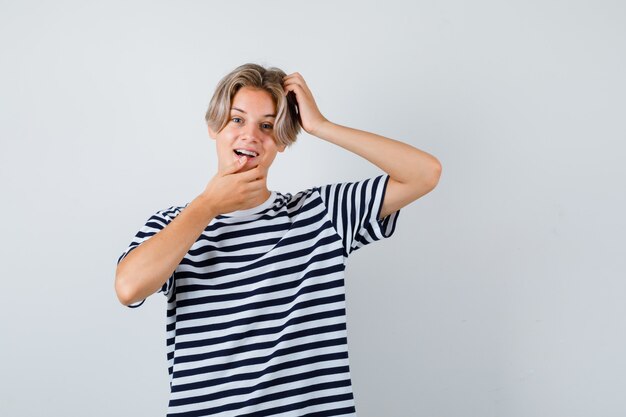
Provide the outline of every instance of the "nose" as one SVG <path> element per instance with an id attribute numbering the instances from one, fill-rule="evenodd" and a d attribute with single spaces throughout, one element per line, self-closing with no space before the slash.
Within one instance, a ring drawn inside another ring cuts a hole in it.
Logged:
<path id="1" fill-rule="evenodd" d="M 247 124 L 247 125 L 244 130 L 242 139 L 252 142 L 259 141 L 260 139 L 261 130 L 260 130 L 259 126 L 252 124 Z"/>

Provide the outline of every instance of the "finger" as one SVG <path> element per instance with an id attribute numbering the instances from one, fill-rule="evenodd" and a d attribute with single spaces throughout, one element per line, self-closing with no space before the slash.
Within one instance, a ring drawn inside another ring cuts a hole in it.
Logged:
<path id="1" fill-rule="evenodd" d="M 248 183 L 256 180 L 260 178 L 264 178 L 264 171 L 257 166 L 245 171 L 241 172 L 236 172 L 229 174 L 237 178 L 237 181 L 240 181 L 244 183 Z"/>
<path id="2" fill-rule="evenodd" d="M 289 74 L 284 77 L 283 76 L 283 80 L 287 79 L 291 79 L 298 78 L 303 80 L 304 79 L 300 73 L 299 72 L 296 72 Z"/>
<path id="3" fill-rule="evenodd" d="M 262 167 L 263 166 L 258 165 L 257 166 L 243 173 L 237 175 L 241 175 L 241 179 L 247 182 L 252 182 L 266 178 L 267 170 Z"/>
<path id="4" fill-rule="evenodd" d="M 260 167 L 263 168 L 266 172 L 269 167 L 270 164 L 268 163 L 267 156 L 266 154 L 263 154 L 259 160 L 257 164 L 257 167 Z"/>
<path id="5" fill-rule="evenodd" d="M 298 83 L 291 83 L 284 86 L 285 91 L 285 95 L 287 95 L 289 91 L 293 91 L 296 96 L 299 102 L 304 99 L 308 99 L 312 97 L 312 93 L 311 92 L 306 85 L 302 85 Z"/>
<path id="6" fill-rule="evenodd" d="M 299 84 L 306 88 L 307 84 L 303 77 L 298 73 L 295 73 L 290 75 L 283 78 L 283 84 Z"/>
<path id="7" fill-rule="evenodd" d="M 291 79 L 287 79 L 283 81 L 283 86 L 291 86 L 295 85 L 306 86 L 306 84 L 303 79 L 298 79 L 295 78 Z"/>
<path id="8" fill-rule="evenodd" d="M 314 99 L 312 94 L 309 89 L 305 91 L 299 84 L 293 84 L 285 87 L 287 96 L 291 91 L 295 98 L 296 103 L 298 116 L 300 117 L 303 108 L 306 111 L 307 108 L 314 108 Z"/>
<path id="9" fill-rule="evenodd" d="M 244 156 L 238 157 L 234 157 L 233 161 L 223 169 L 222 175 L 228 175 L 233 174 L 240 170 L 240 169 L 244 167 L 247 160 L 247 158 L 244 154 Z"/>
<path id="10" fill-rule="evenodd" d="M 262 192 L 267 189 L 265 181 L 262 179 L 256 179 L 252 181 L 245 184 L 247 193 L 258 193 Z"/>

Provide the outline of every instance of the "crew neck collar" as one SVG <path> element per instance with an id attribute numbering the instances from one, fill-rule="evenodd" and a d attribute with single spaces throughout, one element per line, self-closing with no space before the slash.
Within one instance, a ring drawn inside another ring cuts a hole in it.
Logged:
<path id="1" fill-rule="evenodd" d="M 240 217 L 252 215 L 260 213 L 271 206 L 275 199 L 276 199 L 277 193 L 276 191 L 271 191 L 269 198 L 259 205 L 248 209 L 234 211 L 228 213 L 224 213 L 220 216 L 229 217 Z"/>

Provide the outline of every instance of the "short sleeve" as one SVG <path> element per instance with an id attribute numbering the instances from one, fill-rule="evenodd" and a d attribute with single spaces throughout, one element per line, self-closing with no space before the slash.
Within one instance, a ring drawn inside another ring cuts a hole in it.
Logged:
<path id="1" fill-rule="evenodd" d="M 331 184 L 323 186 L 318 189 L 332 223 L 343 242 L 344 256 L 347 257 L 353 251 L 368 244 L 393 235 L 399 215 L 399 210 L 381 219 L 379 218 L 389 178 L 388 173 L 376 177 L 354 182 Z"/>
<path id="2" fill-rule="evenodd" d="M 117 261 L 118 265 L 128 254 L 140 245 L 165 227 L 172 220 L 166 213 L 167 210 L 160 210 L 148 218 L 145 224 L 136 234 L 125 251 L 120 256 Z M 162 292 L 166 296 L 170 295 L 174 286 L 174 272 L 157 292 L 157 293 Z M 129 307 L 134 308 L 141 306 L 145 301 L 145 299 L 134 304 L 130 304 Z"/>

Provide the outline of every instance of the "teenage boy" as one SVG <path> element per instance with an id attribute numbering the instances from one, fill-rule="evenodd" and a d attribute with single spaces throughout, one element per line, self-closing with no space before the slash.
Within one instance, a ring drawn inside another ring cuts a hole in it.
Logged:
<path id="1" fill-rule="evenodd" d="M 216 143 L 218 170 L 201 194 L 184 206 L 172 206 L 151 216 L 118 260 L 115 287 L 120 302 L 136 308 L 152 293 L 161 292 L 167 296 L 167 355 L 171 391 L 167 416 L 319 416 L 356 415 L 348 358 L 345 306 L 344 270 L 349 254 L 362 246 L 393 235 L 400 209 L 435 188 L 442 168 L 437 158 L 402 142 L 332 123 L 321 114 L 303 77 L 297 73 L 288 75 L 278 69 L 245 63 L 220 80 L 206 113 L 209 135 Z M 382 169 L 386 174 L 356 182 L 323 185 L 292 194 L 268 190 L 266 180 L 274 158 L 294 142 L 301 127 L 310 134 L 359 155 Z"/>

